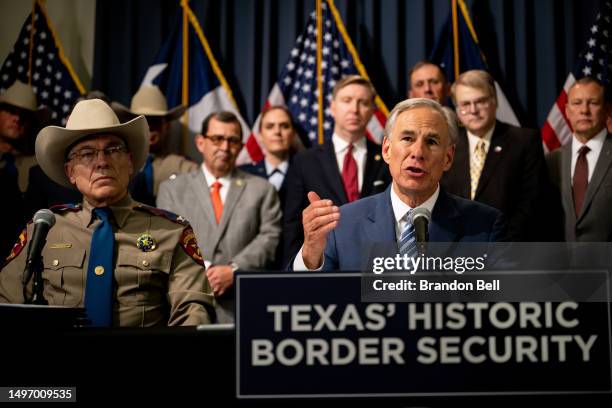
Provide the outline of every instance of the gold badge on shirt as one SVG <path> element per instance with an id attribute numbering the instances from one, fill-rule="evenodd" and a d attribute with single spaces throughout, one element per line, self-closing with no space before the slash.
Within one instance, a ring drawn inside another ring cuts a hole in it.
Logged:
<path id="1" fill-rule="evenodd" d="M 141 251 L 145 252 L 149 252 L 155 250 L 157 246 L 157 244 L 155 240 L 151 235 L 147 233 L 143 233 L 138 237 L 137 242 L 137 246 Z"/>

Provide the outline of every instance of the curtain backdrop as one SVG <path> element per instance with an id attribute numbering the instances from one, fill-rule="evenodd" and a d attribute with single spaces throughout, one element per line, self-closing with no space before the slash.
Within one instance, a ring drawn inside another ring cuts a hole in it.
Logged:
<path id="1" fill-rule="evenodd" d="M 522 124 L 531 127 L 541 126 L 586 40 L 587 32 L 604 0 L 468 0 L 476 32 L 492 72 L 502 86 Z M 314 10 L 315 0 L 191 0 L 191 5 L 230 84 L 245 119 L 250 123 L 254 121 L 287 59 L 297 37 L 302 31 L 309 13 Z M 407 71 L 417 61 L 429 56 L 441 28 L 449 13 L 451 0 L 336 0 L 336 5 L 359 54 L 375 86 L 389 109 L 405 97 L 407 86 Z M 147 68 L 152 62 L 161 43 L 170 30 L 179 6 L 179 0 L 105 0 L 97 2 L 94 68 L 92 88 L 104 91 L 114 100 L 127 104 L 138 87 Z"/>

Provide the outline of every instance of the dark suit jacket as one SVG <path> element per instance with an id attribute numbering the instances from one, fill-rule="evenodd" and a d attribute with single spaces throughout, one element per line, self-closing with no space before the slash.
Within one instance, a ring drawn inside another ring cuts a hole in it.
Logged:
<path id="1" fill-rule="evenodd" d="M 494 207 L 502 211 L 506 217 L 508 228 L 508 238 L 517 241 L 532 241 L 541 240 L 538 234 L 542 227 L 537 225 L 538 217 L 542 210 L 543 193 L 547 178 L 540 131 L 521 128 L 497 121 L 475 196 L 474 200 Z M 441 183 L 448 192 L 470 200 L 470 179 L 469 144 L 466 130 L 461 130 L 452 167 L 443 177 Z"/>
<path id="2" fill-rule="evenodd" d="M 283 259 L 283 266 L 285 266 L 295 257 L 303 242 L 302 212 L 308 205 L 307 193 L 314 190 L 322 199 L 329 199 L 339 206 L 348 202 L 336 158 L 333 144 L 330 140 L 323 144 L 312 148 L 295 156 L 286 178 L 287 192 L 284 210 L 283 234 L 284 238 Z M 387 165 L 382 158 L 380 146 L 368 140 L 366 162 L 364 172 L 363 184 L 361 188 L 361 197 L 366 197 L 384 191 L 391 181 L 391 177 Z"/>
<path id="3" fill-rule="evenodd" d="M 341 216 L 339 224 L 328 236 L 325 254 L 324 270 L 338 270 L 357 271 L 362 269 L 365 254 L 373 243 L 389 242 L 397 252 L 397 242 L 395 228 L 395 220 L 391 202 L 390 187 L 384 192 L 340 207 Z M 429 242 L 495 242 L 505 239 L 504 219 L 501 212 L 489 206 L 448 194 L 442 188 L 432 212 L 432 217 L 429 227 Z"/>
<path id="4" fill-rule="evenodd" d="M 608 133 L 605 140 L 590 181 L 588 185 L 581 213 L 576 218 L 573 195 L 571 176 L 571 142 L 549 154 L 547 160 L 551 177 L 560 191 L 560 197 L 563 207 L 565 231 L 565 240 L 573 242 L 612 242 L 612 134 Z"/>

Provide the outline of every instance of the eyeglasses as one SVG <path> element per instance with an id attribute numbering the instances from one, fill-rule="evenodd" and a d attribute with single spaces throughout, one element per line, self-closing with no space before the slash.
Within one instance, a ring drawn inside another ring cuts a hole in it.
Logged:
<path id="1" fill-rule="evenodd" d="M 470 112 L 472 105 L 475 111 L 489 107 L 491 103 L 491 97 L 483 97 L 473 101 L 463 101 L 459 103 L 457 108 L 461 114 L 466 114 Z"/>
<path id="2" fill-rule="evenodd" d="M 77 151 L 68 156 L 68 161 L 76 160 L 81 164 L 86 165 L 90 165 L 98 158 L 98 154 L 102 152 L 105 158 L 115 161 L 121 158 L 124 153 L 127 153 L 127 147 L 119 145 L 117 146 L 110 146 L 103 149 L 89 148 L 84 148 Z"/>
<path id="3" fill-rule="evenodd" d="M 203 137 L 209 139 L 213 144 L 217 146 L 221 145 L 224 141 L 227 141 L 230 146 L 233 147 L 239 147 L 242 145 L 242 141 L 240 137 L 236 136 L 225 137 L 221 135 L 203 135 Z"/>

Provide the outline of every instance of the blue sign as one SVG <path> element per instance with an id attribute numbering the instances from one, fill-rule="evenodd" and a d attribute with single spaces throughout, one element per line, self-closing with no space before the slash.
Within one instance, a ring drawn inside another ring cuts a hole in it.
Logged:
<path id="1" fill-rule="evenodd" d="M 589 392 L 612 392 L 610 348 L 610 302 L 545 301 L 541 302 L 362 302 L 362 275 L 357 273 L 329 273 L 239 274 L 236 278 L 236 300 L 237 397 L 244 398 L 399 396 L 528 393 Z"/>

